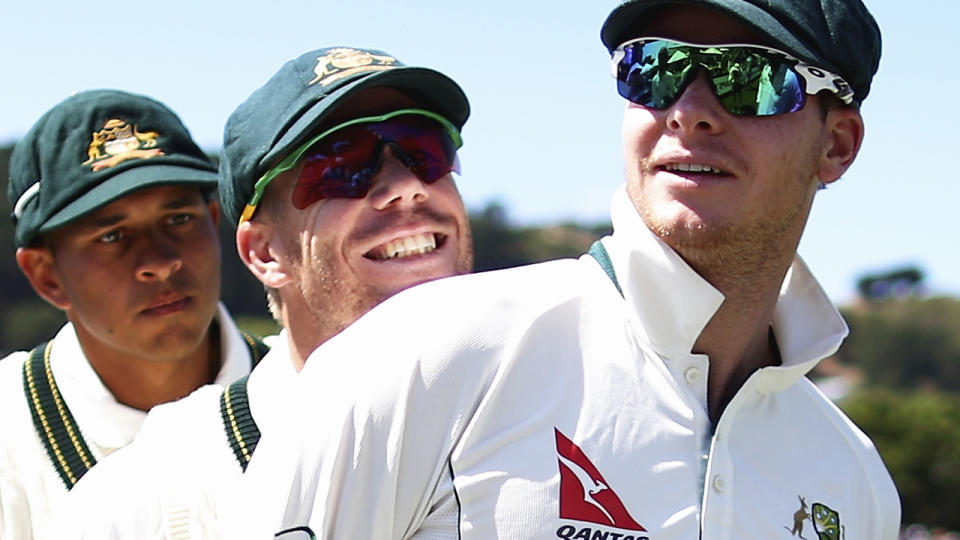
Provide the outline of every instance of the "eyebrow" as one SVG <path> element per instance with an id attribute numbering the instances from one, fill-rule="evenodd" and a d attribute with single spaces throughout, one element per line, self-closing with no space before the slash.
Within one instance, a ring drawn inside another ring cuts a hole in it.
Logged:
<path id="1" fill-rule="evenodd" d="M 86 222 L 79 225 L 78 229 L 85 231 L 94 231 L 111 227 L 126 220 L 132 212 L 116 212 L 101 216 L 91 216 Z M 159 207 L 164 210 L 175 210 L 187 208 L 195 208 L 207 206 L 201 196 L 200 200 L 195 200 L 192 193 L 188 194 L 179 194 L 167 200 Z"/>

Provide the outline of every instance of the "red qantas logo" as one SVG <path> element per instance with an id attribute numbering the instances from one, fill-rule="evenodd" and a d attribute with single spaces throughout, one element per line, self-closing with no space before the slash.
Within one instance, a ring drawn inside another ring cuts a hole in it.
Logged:
<path id="1" fill-rule="evenodd" d="M 607 482 L 579 447 L 555 428 L 556 440 L 560 473 L 560 518 L 594 523 L 634 531 L 646 531 L 629 514 L 618 496 L 609 486 Z"/>

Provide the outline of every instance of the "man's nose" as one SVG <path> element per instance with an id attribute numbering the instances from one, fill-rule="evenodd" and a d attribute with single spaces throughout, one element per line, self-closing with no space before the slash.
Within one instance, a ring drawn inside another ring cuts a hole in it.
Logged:
<path id="1" fill-rule="evenodd" d="M 182 258 L 170 239 L 166 238 L 161 232 L 156 231 L 142 235 L 138 242 L 139 252 L 135 272 L 137 279 L 143 281 L 164 281 L 183 267 Z"/>
<path id="2" fill-rule="evenodd" d="M 426 183 L 420 180 L 398 157 L 391 145 L 385 145 L 379 169 L 373 180 L 373 184 L 367 196 L 373 206 L 378 210 L 398 205 L 412 205 L 424 202 L 430 198 Z"/>
<path id="3" fill-rule="evenodd" d="M 668 108 L 667 125 L 672 130 L 690 134 L 697 133 L 715 133 L 722 130 L 725 111 L 707 78 L 707 74 L 701 69 L 696 77 L 682 92 L 675 102 Z"/>

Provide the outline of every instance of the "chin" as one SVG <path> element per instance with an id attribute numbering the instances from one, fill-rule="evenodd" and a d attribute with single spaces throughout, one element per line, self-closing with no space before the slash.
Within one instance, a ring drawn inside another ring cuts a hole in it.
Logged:
<path id="1" fill-rule="evenodd" d="M 177 357 L 185 356 L 191 353 L 202 344 L 205 334 L 206 327 L 202 331 L 199 324 L 189 326 L 180 326 L 168 329 L 154 336 L 150 341 L 147 347 L 157 355 L 161 350 L 164 356 Z"/>
<path id="2" fill-rule="evenodd" d="M 385 296 L 385 298 L 417 285 L 438 279 L 449 274 L 445 274 L 441 276 L 411 276 L 407 279 L 393 283 L 383 288 L 389 292 Z"/>

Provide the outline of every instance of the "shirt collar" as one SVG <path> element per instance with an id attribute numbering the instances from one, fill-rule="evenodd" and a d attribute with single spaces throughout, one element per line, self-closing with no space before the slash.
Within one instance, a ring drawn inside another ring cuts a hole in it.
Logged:
<path id="1" fill-rule="evenodd" d="M 218 303 L 216 318 L 219 324 L 221 349 L 221 368 L 214 382 L 225 386 L 250 372 L 252 365 L 249 346 L 222 303 Z"/>
<path id="2" fill-rule="evenodd" d="M 129 444 L 139 430 L 146 416 L 146 412 L 119 403 L 106 387 L 83 353 L 73 325 L 68 322 L 56 335 L 51 353 L 51 366 L 57 386 L 88 441 L 106 453 Z M 222 367 L 216 379 L 216 383 L 227 384 L 250 371 L 250 355 L 241 335 L 223 305 L 219 304 L 216 316 L 220 330 Z"/>
<path id="3" fill-rule="evenodd" d="M 639 322 L 638 330 L 655 351 L 668 358 L 678 354 L 689 354 L 698 336 L 723 302 L 723 295 L 690 267 L 681 257 L 646 226 L 627 195 L 625 186 L 621 185 L 613 197 L 611 215 L 614 233 L 603 240 L 630 309 Z M 782 365 L 768 370 L 780 374 L 774 377 L 786 384 L 805 374 L 821 359 L 835 352 L 848 332 L 846 324 L 800 257 L 796 256 L 785 278 L 774 313 L 773 328 L 782 357 Z"/>
<path id="4" fill-rule="evenodd" d="M 689 354 L 697 338 L 723 301 L 723 295 L 701 277 L 644 224 L 626 193 L 625 186 L 621 186 L 614 195 L 610 213 L 615 233 L 603 241 L 628 304 L 639 322 L 638 329 L 645 339 L 659 353 L 669 356 L 676 354 Z"/>
<path id="5" fill-rule="evenodd" d="M 282 329 L 279 335 L 265 338 L 271 348 L 250 375 L 247 384 L 248 395 L 251 413 L 260 425 L 267 425 L 272 423 L 272 418 L 281 417 L 285 407 L 283 397 L 289 394 L 298 374 L 293 365 L 290 354 L 288 337 L 286 329 Z"/>

